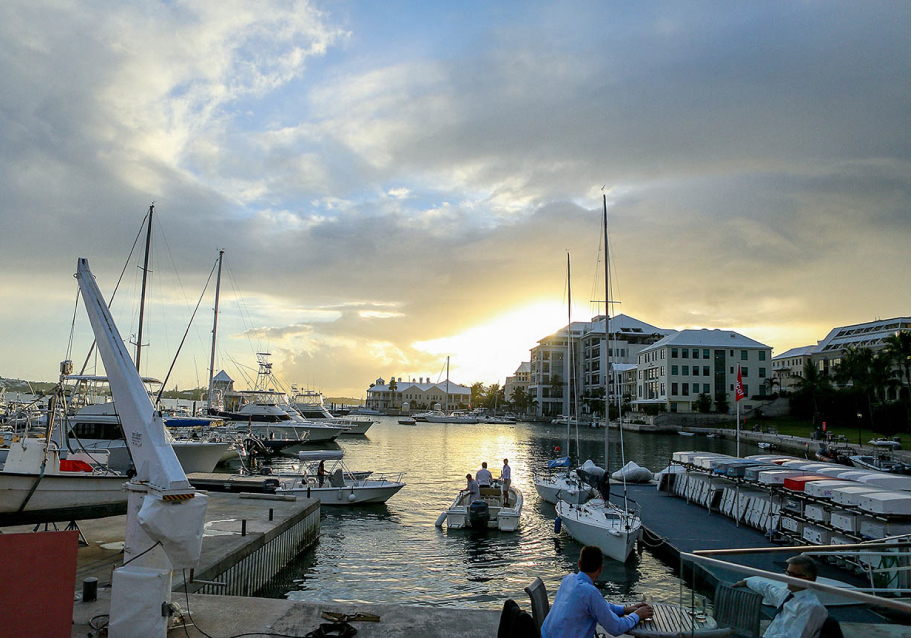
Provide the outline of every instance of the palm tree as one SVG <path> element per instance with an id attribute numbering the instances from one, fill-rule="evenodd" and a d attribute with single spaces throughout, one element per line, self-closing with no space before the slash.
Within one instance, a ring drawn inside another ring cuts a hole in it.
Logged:
<path id="1" fill-rule="evenodd" d="M 816 425 L 819 416 L 818 401 L 819 396 L 831 388 L 831 383 L 829 379 L 826 375 L 822 374 L 815 364 L 811 360 L 807 360 L 804 364 L 801 374 L 795 374 L 790 376 L 796 380 L 799 391 L 806 392 L 811 396 L 814 411 L 813 420 L 813 424 Z"/>
<path id="2" fill-rule="evenodd" d="M 772 377 L 768 377 L 764 383 L 768 386 L 770 393 L 772 394 L 776 385 L 777 385 L 781 388 L 781 380 L 774 376 L 770 376 Z"/>
<path id="3" fill-rule="evenodd" d="M 393 377 L 390 381 L 389 385 L 390 397 L 390 402 L 389 407 L 393 408 L 395 398 L 395 394 L 398 389 L 397 380 Z"/>
<path id="4" fill-rule="evenodd" d="M 885 347 L 881 352 L 885 354 L 890 360 L 893 363 L 899 367 L 902 372 L 900 381 L 905 385 L 909 385 L 910 375 L 910 331 L 904 330 L 895 332 L 895 333 L 884 339 Z"/>

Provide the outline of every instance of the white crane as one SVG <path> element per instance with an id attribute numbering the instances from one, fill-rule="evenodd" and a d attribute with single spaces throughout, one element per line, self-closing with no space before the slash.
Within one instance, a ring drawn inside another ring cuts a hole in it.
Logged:
<path id="1" fill-rule="evenodd" d="M 79 258 L 76 275 L 128 445 L 138 474 L 124 486 L 129 492 L 123 566 L 113 571 L 109 635 L 113 638 L 132 636 L 166 637 L 170 613 L 172 570 L 195 567 L 199 562 L 205 513 L 208 497 L 192 488 L 170 444 L 166 439 L 162 416 L 154 408 L 91 272 L 86 258 Z"/>

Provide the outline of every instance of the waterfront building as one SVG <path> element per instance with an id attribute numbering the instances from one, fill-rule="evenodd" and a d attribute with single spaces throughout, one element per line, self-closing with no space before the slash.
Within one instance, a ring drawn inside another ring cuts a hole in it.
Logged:
<path id="1" fill-rule="evenodd" d="M 523 362 L 516 370 L 513 376 L 507 376 L 504 386 L 504 397 L 507 402 L 511 401 L 515 391 L 518 389 L 522 394 L 528 394 L 531 376 L 531 362 Z"/>
<path id="2" fill-rule="evenodd" d="M 579 345 L 581 337 L 589 330 L 590 322 L 575 322 L 538 341 L 538 345 L 531 349 L 529 392 L 535 406 L 536 415 L 545 418 L 552 418 L 562 414 L 569 415 L 571 410 L 571 399 L 578 388 L 579 373 L 571 375 L 569 363 L 567 359 L 568 337 L 572 340 L 572 356 L 574 363 L 579 362 Z M 572 378 L 572 388 L 568 385 Z"/>
<path id="3" fill-rule="evenodd" d="M 615 387 L 622 396 L 634 397 L 636 393 L 635 376 L 629 373 L 636 368 L 639 352 L 675 331 L 659 328 L 624 314 L 618 314 L 608 320 L 609 336 L 607 347 L 605 343 L 606 325 L 604 314 L 593 318 L 580 342 L 582 377 L 582 393 L 594 396 L 605 386 L 607 372 L 609 384 L 609 394 L 612 404 L 616 404 Z"/>
<path id="4" fill-rule="evenodd" d="M 452 381 L 431 382 L 429 377 L 407 380 L 398 377 L 387 382 L 381 377 L 367 390 L 366 407 L 380 410 L 399 409 L 403 403 L 408 403 L 410 409 L 431 410 L 438 402 L 442 408 L 447 406 L 451 409 L 465 409 L 469 407 L 471 399 L 471 388 L 456 383 Z"/>
<path id="5" fill-rule="evenodd" d="M 901 331 L 910 331 L 910 316 L 904 316 L 833 328 L 823 340 L 819 342 L 812 355 L 812 359 L 820 371 L 829 376 L 841 360 L 844 350 L 849 347 L 864 348 L 878 352 L 885 347 L 887 338 Z M 909 380 L 904 378 L 904 384 L 908 385 Z"/>
<path id="6" fill-rule="evenodd" d="M 811 345 L 791 349 L 773 358 L 773 378 L 780 391 L 793 391 L 799 385 L 799 378 L 803 377 L 805 364 L 812 359 L 812 355 L 817 346 Z"/>
<path id="7" fill-rule="evenodd" d="M 696 412 L 700 395 L 707 395 L 717 407 L 722 399 L 733 412 L 735 404 L 735 385 L 740 365 L 746 401 L 741 410 L 752 409 L 750 396 L 766 396 L 768 387 L 766 380 L 772 372 L 771 348 L 736 332 L 725 330 L 692 329 L 674 332 L 639 352 L 637 366 L 637 393 L 631 405 L 640 412 L 650 405 L 669 412 Z"/>

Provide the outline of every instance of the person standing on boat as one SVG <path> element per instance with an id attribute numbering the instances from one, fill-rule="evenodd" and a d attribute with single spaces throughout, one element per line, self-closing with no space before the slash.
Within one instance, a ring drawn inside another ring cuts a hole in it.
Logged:
<path id="1" fill-rule="evenodd" d="M 578 562 L 579 572 L 564 577 L 558 590 L 554 602 L 541 628 L 541 638 L 591 638 L 595 632 L 596 624 L 600 625 L 612 635 L 625 634 L 642 620 L 650 619 L 653 614 L 652 608 L 644 602 L 626 606 L 610 604 L 593 584 L 603 569 L 603 555 L 601 549 L 595 546 L 584 546 L 581 551 Z"/>
<path id="2" fill-rule="evenodd" d="M 481 469 L 477 471 L 475 478 L 480 488 L 481 487 L 490 487 L 493 480 L 492 474 L 487 468 L 487 462 L 483 462 Z"/>
<path id="3" fill-rule="evenodd" d="M 504 458 L 503 461 L 504 465 L 501 471 L 501 478 L 503 502 L 503 506 L 506 507 L 509 505 L 509 489 L 511 482 L 511 469 L 508 463 L 508 459 Z"/>
<path id="4" fill-rule="evenodd" d="M 462 492 L 468 493 L 469 495 L 468 503 L 472 503 L 476 500 L 480 499 L 480 491 L 478 482 L 472 477 L 471 473 L 466 475 L 467 482 L 467 486 Z"/>
<path id="5" fill-rule="evenodd" d="M 774 601 L 777 609 L 772 621 L 763 634 L 764 638 L 810 638 L 818 636 L 821 628 L 828 615 L 826 608 L 822 605 L 814 592 L 799 585 L 785 585 L 757 577 L 751 577 L 734 583 L 734 587 L 746 587 Z M 809 556 L 799 555 L 787 559 L 786 575 L 811 582 L 817 581 L 817 565 Z"/>
<path id="6" fill-rule="evenodd" d="M 321 460 L 318 467 L 317 471 L 317 475 L 319 484 L 319 487 L 323 487 L 326 475 L 325 464 L 324 460 Z"/>

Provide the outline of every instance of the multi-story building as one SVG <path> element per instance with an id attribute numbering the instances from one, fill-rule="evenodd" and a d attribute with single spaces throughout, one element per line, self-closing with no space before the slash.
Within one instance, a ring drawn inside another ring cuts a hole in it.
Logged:
<path id="1" fill-rule="evenodd" d="M 812 360 L 812 355 L 817 346 L 805 346 L 797 348 L 793 348 L 773 358 L 773 377 L 781 391 L 792 391 L 799 383 L 798 378 L 803 376 L 806 363 Z"/>
<path id="2" fill-rule="evenodd" d="M 538 341 L 538 345 L 531 349 L 529 392 L 536 406 L 536 415 L 543 417 L 553 417 L 570 412 L 570 398 L 576 393 L 579 378 L 577 374 L 571 374 L 568 358 L 568 335 L 571 342 L 570 355 L 575 363 L 579 358 L 578 344 L 581 338 L 589 329 L 590 322 L 574 322 L 558 331 Z"/>
<path id="3" fill-rule="evenodd" d="M 504 397 L 507 402 L 512 401 L 513 394 L 517 389 L 524 394 L 528 393 L 530 384 L 531 370 L 531 362 L 523 362 L 516 370 L 513 376 L 507 376 L 504 386 Z"/>
<path id="4" fill-rule="evenodd" d="M 844 350 L 851 346 L 879 351 L 885 346 L 885 339 L 901 331 L 910 331 L 910 317 L 906 316 L 834 328 L 823 340 L 818 343 L 812 355 L 812 359 L 820 371 L 828 376 L 839 363 Z"/>
<path id="5" fill-rule="evenodd" d="M 766 380 L 772 372 L 771 348 L 733 331 L 704 329 L 676 331 L 639 352 L 637 367 L 637 392 L 633 403 L 634 409 L 641 410 L 648 405 L 658 405 L 670 412 L 695 412 L 699 395 L 704 394 L 715 402 L 722 397 L 731 408 L 735 405 L 735 384 L 740 366 L 745 395 L 749 398 L 753 395 L 764 396 L 767 392 Z M 749 401 L 743 406 L 748 409 L 752 407 Z"/>
<path id="6" fill-rule="evenodd" d="M 617 387 L 621 395 L 635 396 L 635 386 L 625 385 L 622 373 L 636 367 L 639 353 L 645 348 L 655 343 L 674 331 L 659 328 L 623 314 L 608 318 L 609 337 L 607 347 L 605 343 L 605 316 L 601 315 L 594 317 L 580 342 L 582 392 L 592 392 L 605 387 L 607 371 L 608 377 L 609 396 L 613 398 Z"/>
<path id="7" fill-rule="evenodd" d="M 395 389 L 391 388 L 393 381 L 388 382 L 380 378 L 368 389 L 366 403 L 367 407 L 381 410 L 401 408 L 403 403 L 409 403 L 410 409 L 432 409 L 438 404 L 445 409 L 464 409 L 469 407 L 471 399 L 471 389 L 450 381 L 431 383 L 429 377 L 402 381 L 400 377 L 395 379 Z"/>

